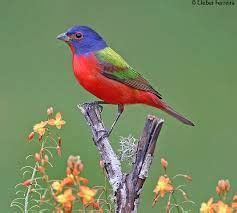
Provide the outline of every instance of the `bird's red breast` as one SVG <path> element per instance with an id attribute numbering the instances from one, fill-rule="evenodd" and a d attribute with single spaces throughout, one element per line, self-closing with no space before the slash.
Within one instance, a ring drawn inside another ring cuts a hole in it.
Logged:
<path id="1" fill-rule="evenodd" d="M 73 60 L 73 66 L 74 74 L 78 82 L 88 91 L 100 99 L 108 103 L 115 104 L 128 104 L 145 103 L 149 105 L 154 105 L 157 99 L 156 96 L 148 92 L 138 90 L 125 85 L 119 82 L 107 78 L 101 74 L 101 67 L 99 62 L 93 53 L 86 56 L 78 56 L 74 53 Z"/>

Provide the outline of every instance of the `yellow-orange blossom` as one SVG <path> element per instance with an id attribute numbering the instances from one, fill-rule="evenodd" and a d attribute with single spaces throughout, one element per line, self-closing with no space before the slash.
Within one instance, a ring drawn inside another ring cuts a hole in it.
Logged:
<path id="1" fill-rule="evenodd" d="M 61 129 L 62 125 L 64 125 L 66 123 L 62 118 L 62 116 L 60 112 L 58 112 L 55 117 L 55 120 L 54 118 L 50 119 L 49 118 L 48 124 L 50 125 L 54 125 L 57 127 L 55 128 Z"/>

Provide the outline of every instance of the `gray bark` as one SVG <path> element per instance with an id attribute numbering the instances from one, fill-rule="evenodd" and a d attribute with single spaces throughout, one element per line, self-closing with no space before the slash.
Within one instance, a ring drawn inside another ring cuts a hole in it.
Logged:
<path id="1" fill-rule="evenodd" d="M 105 133 L 106 129 L 104 126 L 101 116 L 100 106 L 93 104 L 84 104 L 82 105 L 78 105 L 78 107 L 84 116 L 92 132 L 92 137 L 95 144 L 97 148 L 104 163 L 105 168 L 108 178 L 108 180 L 113 190 L 115 198 L 116 204 L 116 212 L 123 213 L 133 213 L 137 212 L 139 201 L 140 195 L 145 181 L 148 176 L 148 174 L 152 161 L 156 145 L 157 140 L 161 130 L 164 120 L 158 118 L 154 116 L 148 115 L 142 135 L 138 143 L 136 153 L 136 157 L 135 162 L 131 171 L 129 174 L 124 174 L 122 171 L 121 164 L 115 152 L 112 147 L 108 138 Z"/>

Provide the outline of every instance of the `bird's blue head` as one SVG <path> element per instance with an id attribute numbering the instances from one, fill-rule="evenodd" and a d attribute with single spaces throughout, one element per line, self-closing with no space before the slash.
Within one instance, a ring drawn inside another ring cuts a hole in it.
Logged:
<path id="1" fill-rule="evenodd" d="M 62 33 L 57 36 L 57 39 L 64 41 L 69 45 L 73 52 L 77 55 L 86 55 L 89 53 L 103 49 L 108 46 L 104 40 L 97 32 L 90 28 L 86 26 L 74 26 Z"/>

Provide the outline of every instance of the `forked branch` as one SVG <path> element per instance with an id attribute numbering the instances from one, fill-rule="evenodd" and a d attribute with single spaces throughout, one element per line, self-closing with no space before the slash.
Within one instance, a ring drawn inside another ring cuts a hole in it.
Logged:
<path id="1" fill-rule="evenodd" d="M 164 121 L 163 119 L 160 119 L 154 116 L 148 115 L 144 129 L 141 138 L 138 143 L 136 153 L 136 159 L 132 170 L 128 175 L 122 172 L 121 164 L 106 135 L 106 129 L 104 126 L 101 116 L 101 111 L 99 105 L 91 104 L 85 104 L 81 105 L 78 105 L 78 107 L 84 116 L 92 132 L 92 137 L 95 144 L 97 148 L 104 163 L 109 182 L 112 187 L 114 194 L 116 202 L 116 212 L 123 213 L 137 212 L 140 194 L 142 190 L 143 185 L 148 175 L 149 170 L 151 165 L 157 140 Z"/>

